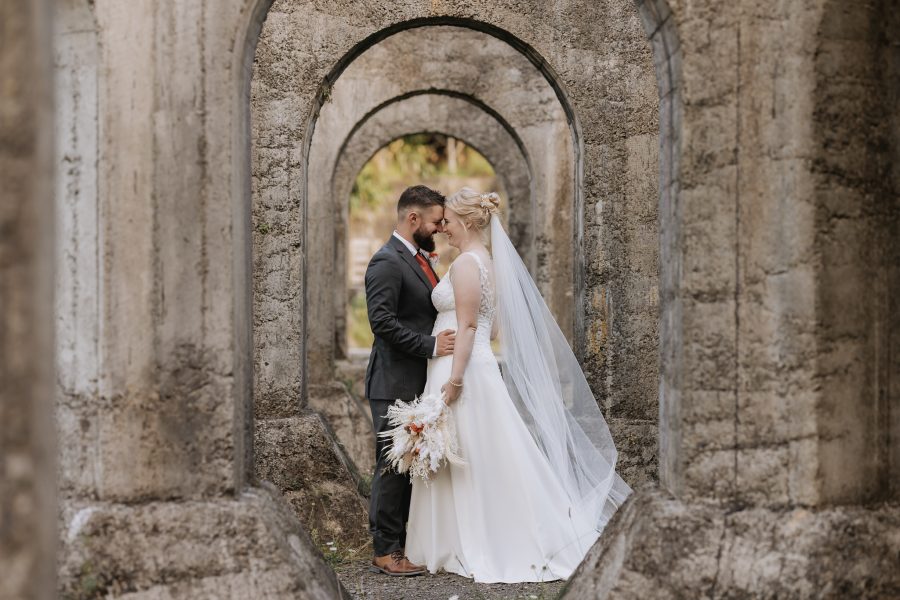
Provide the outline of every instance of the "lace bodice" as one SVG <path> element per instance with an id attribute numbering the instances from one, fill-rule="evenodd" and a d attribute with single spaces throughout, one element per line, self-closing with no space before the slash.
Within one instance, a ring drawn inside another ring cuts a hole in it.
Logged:
<path id="1" fill-rule="evenodd" d="M 457 260 L 466 255 L 471 256 L 476 262 L 479 268 L 481 289 L 481 297 L 479 306 L 475 341 L 472 357 L 489 355 L 493 360 L 493 352 L 490 345 L 490 337 L 496 309 L 495 296 L 495 291 L 491 282 L 489 272 L 479 255 L 473 252 L 468 252 L 460 255 Z M 442 279 L 432 291 L 432 301 L 439 314 L 436 319 L 433 334 L 446 329 L 457 329 L 456 306 L 455 297 L 451 280 L 454 263 L 447 276 Z"/>

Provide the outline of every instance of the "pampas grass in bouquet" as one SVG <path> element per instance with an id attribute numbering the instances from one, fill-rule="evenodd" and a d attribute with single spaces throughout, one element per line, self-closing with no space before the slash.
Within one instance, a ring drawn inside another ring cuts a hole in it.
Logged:
<path id="1" fill-rule="evenodd" d="M 378 435 L 391 439 L 385 451 L 390 467 L 400 473 L 407 473 L 411 476 L 420 478 L 427 483 L 434 474 L 447 463 L 462 465 L 466 464 L 458 454 L 458 449 L 455 428 L 449 408 L 439 395 L 430 394 L 419 397 L 408 403 L 399 400 L 388 408 L 387 417 L 392 428 Z"/>

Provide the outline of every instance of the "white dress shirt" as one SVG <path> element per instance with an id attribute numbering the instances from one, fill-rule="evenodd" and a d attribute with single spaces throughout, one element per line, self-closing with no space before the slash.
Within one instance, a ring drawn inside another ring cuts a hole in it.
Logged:
<path id="1" fill-rule="evenodd" d="M 400 240 L 407 248 L 410 252 L 410 253 L 414 255 L 420 251 L 414 245 L 403 237 L 395 230 L 393 232 L 393 236 Z"/>
<path id="2" fill-rule="evenodd" d="M 418 249 L 410 242 L 403 237 L 395 230 L 393 232 L 393 236 L 400 240 L 406 247 L 415 258 L 415 255 L 420 253 L 420 250 Z M 437 338 L 435 344 L 432 355 L 433 357 L 437 357 Z M 422 255 L 428 260 L 429 256 Z"/>

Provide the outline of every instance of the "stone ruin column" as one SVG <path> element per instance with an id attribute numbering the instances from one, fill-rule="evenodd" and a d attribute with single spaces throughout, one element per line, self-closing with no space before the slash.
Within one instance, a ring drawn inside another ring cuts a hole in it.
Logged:
<path id="1" fill-rule="evenodd" d="M 61 242 L 72 245 L 74 270 L 61 292 L 64 299 L 97 306 L 95 321 L 88 312 L 74 311 L 76 339 L 96 339 L 96 361 L 64 360 L 58 414 L 62 460 L 60 488 L 62 502 L 60 592 L 65 597 L 135 594 L 144 597 L 225 598 L 338 598 L 346 594 L 281 496 L 269 485 L 259 486 L 252 475 L 252 415 L 249 385 L 249 171 L 247 110 L 250 64 L 265 4 L 233 1 L 210 4 L 196 0 L 101 0 L 83 5 L 78 26 L 61 29 L 74 35 L 95 28 L 95 48 L 60 58 L 64 115 L 73 122 L 61 127 L 70 150 L 61 156 L 65 163 L 95 170 L 95 183 L 73 172 L 63 193 L 66 218 L 81 223 L 81 234 L 64 231 Z M 97 210 L 78 213 L 93 193 Z M 77 248 L 96 247 L 96 259 L 85 258 Z M 79 45 L 66 38 L 66 48 Z"/>
<path id="2" fill-rule="evenodd" d="M 565 598 L 786 597 L 896 597 L 900 592 L 899 498 L 890 483 L 897 438 L 896 360 L 897 320 L 887 309 L 898 293 L 897 192 L 884 184 L 897 129 L 884 131 L 896 114 L 898 93 L 880 95 L 878 8 L 876 4 L 745 2 L 732 3 L 637 0 L 654 48 L 661 98 L 661 261 L 660 491 L 636 493 L 614 519 L 569 584 Z"/>
<path id="3" fill-rule="evenodd" d="M 54 598 L 56 518 L 54 486 L 55 472 L 52 417 L 52 294 L 53 284 L 52 257 L 54 224 L 52 198 L 52 74 L 50 56 L 50 10 L 47 2 L 31 0 L 0 0 L 0 194 L 0 378 L 0 598 Z"/>

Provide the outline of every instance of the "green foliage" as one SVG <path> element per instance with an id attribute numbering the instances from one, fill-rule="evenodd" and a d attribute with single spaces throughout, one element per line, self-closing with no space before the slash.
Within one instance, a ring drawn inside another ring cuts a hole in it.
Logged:
<path id="1" fill-rule="evenodd" d="M 383 203 L 396 203 L 395 189 L 412 181 L 419 181 L 451 175 L 463 177 L 478 176 L 492 176 L 494 172 L 490 164 L 479 152 L 461 142 L 456 141 L 456 168 L 452 171 L 450 163 L 450 144 L 447 136 L 441 134 L 421 133 L 398 138 L 382 148 L 369 160 L 360 172 L 351 191 L 350 204 L 351 212 L 363 209 L 379 208 Z"/>

